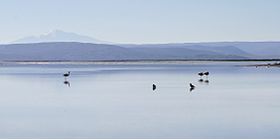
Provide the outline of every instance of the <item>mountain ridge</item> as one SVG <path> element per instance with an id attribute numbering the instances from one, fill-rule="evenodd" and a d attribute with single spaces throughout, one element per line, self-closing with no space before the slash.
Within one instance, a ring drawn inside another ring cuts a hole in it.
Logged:
<path id="1" fill-rule="evenodd" d="M 53 42 L 74 42 L 91 43 L 104 44 L 108 43 L 109 45 L 109 42 L 104 41 L 97 39 L 84 35 L 80 35 L 75 33 L 62 31 L 63 30 L 54 30 L 46 34 L 44 34 L 37 36 L 32 36 L 24 37 L 20 39 L 14 41 L 9 44 L 19 44 L 36 43 Z"/>
<path id="2" fill-rule="evenodd" d="M 92 59 L 94 60 L 99 59 L 111 59 L 109 60 L 120 59 L 174 59 L 178 58 L 181 59 L 202 58 L 219 59 L 224 58 L 226 59 L 231 58 L 235 59 L 242 58 L 248 59 L 255 58 L 271 58 L 276 59 L 280 57 L 280 41 L 252 42 L 243 42 L 239 41 L 231 42 L 209 42 L 187 43 L 177 43 L 155 44 L 122 44 L 110 43 L 96 39 L 87 36 L 74 33 L 66 32 L 60 30 L 56 30 L 43 35 L 27 37 L 18 40 L 11 44 L 0 45 L 0 60 L 5 58 L 12 59 L 16 57 L 19 58 L 42 59 L 41 57 L 48 59 L 85 59 L 83 60 Z M 66 57 L 64 51 L 68 50 L 67 53 L 72 53 L 72 57 Z M 73 52 L 69 51 L 67 45 L 71 46 Z M 49 53 L 53 53 L 53 56 L 45 56 Z M 89 52 L 91 52 L 94 56 L 90 56 Z M 41 53 L 41 55 L 37 55 L 37 53 Z M 104 57 L 100 55 L 104 53 Z M 21 47 L 27 48 L 25 50 Z M 23 51 L 21 53 L 17 50 Z M 24 55 L 26 57 L 19 57 Z M 43 51 L 47 51 L 44 54 Z M 28 53 L 31 56 L 27 56 Z"/>
<path id="3" fill-rule="evenodd" d="M 236 59 L 247 58 L 243 56 L 235 55 L 234 53 L 230 54 L 226 54 L 204 50 L 197 50 L 186 48 L 128 48 L 116 45 L 102 44 L 83 43 L 75 42 L 49 42 L 45 43 L 19 44 L 0 45 L 0 60 L 131 60 L 164 59 L 198 59 Z"/>

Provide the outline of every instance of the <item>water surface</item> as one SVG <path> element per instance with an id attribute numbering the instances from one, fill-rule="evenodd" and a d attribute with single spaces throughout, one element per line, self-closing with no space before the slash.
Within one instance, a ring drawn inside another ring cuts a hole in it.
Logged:
<path id="1" fill-rule="evenodd" d="M 275 68 L 236 66 L 241 64 L 233 63 L 210 63 L 140 64 L 98 64 L 76 65 L 1 65 L 0 70 L 0 108 L 1 112 L 0 119 L 0 138 L 13 139 L 129 139 L 189 139 L 278 139 L 280 135 L 279 129 L 280 125 L 280 85 L 280 68 Z M 199 82 L 198 71 L 210 71 L 209 77 L 203 77 L 203 82 Z M 67 71 L 71 71 L 72 75 L 66 80 L 71 84 L 64 84 L 65 80 L 62 74 Z M 193 91 L 189 91 L 189 82 L 197 86 Z M 157 89 L 153 92 L 151 84 L 157 84 Z"/>

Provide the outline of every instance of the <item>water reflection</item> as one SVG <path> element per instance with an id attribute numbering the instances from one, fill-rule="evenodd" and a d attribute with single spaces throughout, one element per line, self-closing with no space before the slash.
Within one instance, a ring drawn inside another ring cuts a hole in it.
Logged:
<path id="1" fill-rule="evenodd" d="M 203 84 L 208 85 L 210 81 L 207 79 L 203 80 L 205 79 L 200 79 L 197 81 L 201 84 Z"/>
<path id="2" fill-rule="evenodd" d="M 209 80 L 205 80 L 204 83 L 208 85 L 209 84 Z"/>
<path id="3" fill-rule="evenodd" d="M 104 138 L 108 139 L 119 138 L 123 139 L 138 138 L 152 139 L 159 138 L 166 139 L 170 138 L 215 139 L 233 138 L 246 139 L 250 138 L 263 139 L 267 138 L 274 139 L 279 138 L 280 134 L 278 131 L 280 123 L 279 101 L 280 97 L 279 90 L 280 75 L 279 69 L 270 68 L 274 71 L 267 72 L 267 69 L 234 67 L 223 69 L 213 67 L 210 71 L 216 74 L 210 78 L 211 87 L 203 85 L 208 82 L 205 75 L 200 85 L 198 81 L 199 77 L 195 73 L 206 68 L 187 67 L 183 70 L 178 70 L 177 66 L 175 71 L 154 71 L 118 71 L 109 73 L 106 71 L 94 73 L 95 67 L 87 69 L 81 68 L 74 68 L 75 74 L 65 81 L 61 73 L 67 69 L 50 70 L 32 69 L 19 68 L 3 71 L 0 77 L 1 94 L 0 101 L 1 110 L 0 127 L 0 138 L 28 139 L 46 138 L 58 139 L 65 138 L 69 139 L 82 138 Z M 3 75 L 3 73 L 12 71 L 19 73 L 24 71 L 37 73 L 34 75 Z M 156 91 L 160 91 L 159 95 L 151 94 L 154 82 Z M 69 80 L 76 83 L 70 90 Z M 197 88 L 190 88 L 189 82 L 194 84 Z M 193 94 L 186 97 L 186 93 Z M 64 87 L 68 89 L 60 89 Z"/>
<path id="4" fill-rule="evenodd" d="M 194 88 L 190 88 L 189 91 L 191 92 L 196 89 Z"/>
<path id="5" fill-rule="evenodd" d="M 71 86 L 70 83 L 70 81 L 65 80 L 63 83 L 69 87 Z"/>

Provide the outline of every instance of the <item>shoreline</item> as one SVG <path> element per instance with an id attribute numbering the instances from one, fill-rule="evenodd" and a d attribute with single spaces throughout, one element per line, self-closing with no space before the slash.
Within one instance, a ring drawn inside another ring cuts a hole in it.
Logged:
<path id="1" fill-rule="evenodd" d="M 275 63 L 259 64 L 253 65 L 249 65 L 251 66 L 255 66 L 256 68 L 259 67 L 280 67 L 280 63 L 275 62 Z"/>
<path id="2" fill-rule="evenodd" d="M 146 62 L 144 61 L 148 62 L 167 61 L 222 61 L 229 62 L 234 61 L 234 62 L 251 61 L 264 61 L 262 62 L 269 61 L 280 61 L 280 59 L 122 59 L 124 60 L 120 59 L 122 60 L 0 60 L 0 62 Z"/>
<path id="3" fill-rule="evenodd" d="M 58 63 L 59 62 L 74 62 L 78 63 L 89 62 L 163 62 L 165 61 L 170 62 L 183 61 L 181 62 L 188 61 L 195 61 L 208 62 L 206 61 L 212 62 L 210 61 L 217 62 L 267 62 L 280 61 L 280 59 L 135 59 L 129 60 L 130 59 L 126 60 L 0 60 L 0 63 L 8 63 L 25 62 L 46 62 L 50 63 L 54 62 Z"/>
<path id="4" fill-rule="evenodd" d="M 149 60 L 4 60 L 0 61 L 0 66 L 3 65 L 89 65 L 93 64 L 100 65 L 120 65 L 122 64 L 135 65 L 148 64 L 146 65 L 167 64 L 203 64 L 224 63 L 236 63 L 237 66 L 241 66 L 262 67 L 280 67 L 280 59 L 170 59 L 151 59 Z"/>

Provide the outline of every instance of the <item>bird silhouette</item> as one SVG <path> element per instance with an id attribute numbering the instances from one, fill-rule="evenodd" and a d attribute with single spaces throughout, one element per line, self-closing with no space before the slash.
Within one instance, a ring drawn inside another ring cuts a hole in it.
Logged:
<path id="1" fill-rule="evenodd" d="M 189 85 L 191 86 L 189 87 L 194 89 L 195 88 L 195 84 L 194 86 L 191 82 Z"/>
<path id="2" fill-rule="evenodd" d="M 152 86 L 153 91 L 156 90 L 156 85 L 154 83 Z"/>
<path id="3" fill-rule="evenodd" d="M 68 71 L 68 72 L 63 74 L 63 75 L 65 78 L 70 76 L 70 71 Z"/>
<path id="4" fill-rule="evenodd" d="M 201 78 L 204 74 L 203 72 L 199 72 L 198 74 Z"/>
<path id="5" fill-rule="evenodd" d="M 209 75 L 209 74 L 208 70 L 207 72 L 202 73 L 207 76 Z"/>
<path id="6" fill-rule="evenodd" d="M 191 82 L 190 85 L 189 83 L 190 87 L 189 91 L 192 92 L 195 88 L 195 84 L 194 86 Z"/>

